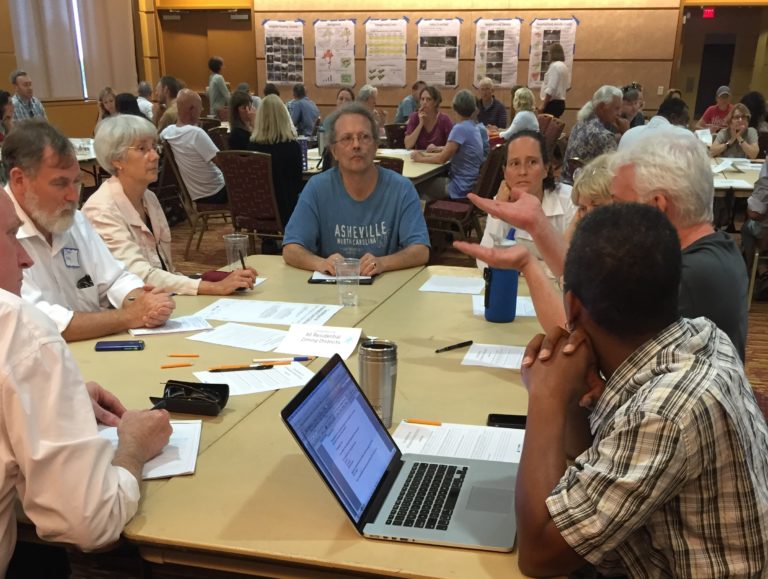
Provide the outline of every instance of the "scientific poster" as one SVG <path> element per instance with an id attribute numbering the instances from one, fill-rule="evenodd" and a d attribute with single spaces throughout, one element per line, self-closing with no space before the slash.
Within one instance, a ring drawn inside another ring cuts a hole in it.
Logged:
<path id="1" fill-rule="evenodd" d="M 406 83 L 407 20 L 405 17 L 395 19 L 368 19 L 365 23 L 366 47 L 366 75 L 363 83 L 377 86 L 390 86 L 403 87 Z"/>
<path id="2" fill-rule="evenodd" d="M 355 20 L 318 20 L 314 22 L 315 38 L 316 86 L 331 86 L 336 85 L 355 86 L 355 56 L 354 52 L 355 34 Z"/>
<path id="3" fill-rule="evenodd" d="M 299 82 L 304 82 L 304 68 L 303 21 L 264 20 L 266 72 L 267 82 L 278 84 L 293 84 Z"/>
<path id="4" fill-rule="evenodd" d="M 510 88 L 517 83 L 517 76 L 521 19 L 477 19 L 476 24 L 476 34 L 474 80 L 474 86 L 478 86 L 479 81 L 485 77 L 491 78 L 496 86 Z"/>
<path id="5" fill-rule="evenodd" d="M 421 19 L 417 22 L 418 34 L 417 78 L 429 84 L 447 87 L 456 87 L 458 82 L 459 40 L 461 18 L 451 19 Z"/>
<path id="6" fill-rule="evenodd" d="M 578 22 L 579 21 L 574 17 L 569 19 L 535 19 L 531 24 L 531 39 L 528 84 L 529 88 L 540 88 L 545 74 L 550 63 L 550 59 L 548 47 L 554 43 L 560 43 L 564 50 L 566 64 L 571 74 L 571 83 L 573 79 L 573 59 L 575 48 L 575 39 Z"/>

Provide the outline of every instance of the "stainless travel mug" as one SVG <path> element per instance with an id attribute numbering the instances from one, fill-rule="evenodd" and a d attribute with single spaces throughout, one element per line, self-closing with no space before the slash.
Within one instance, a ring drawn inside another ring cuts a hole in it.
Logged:
<path id="1" fill-rule="evenodd" d="M 389 428 L 392 423 L 393 407 L 397 373 L 397 347 L 395 343 L 389 340 L 369 339 L 363 342 L 359 348 L 358 354 L 359 362 L 359 375 L 361 388 L 385 426 Z"/>

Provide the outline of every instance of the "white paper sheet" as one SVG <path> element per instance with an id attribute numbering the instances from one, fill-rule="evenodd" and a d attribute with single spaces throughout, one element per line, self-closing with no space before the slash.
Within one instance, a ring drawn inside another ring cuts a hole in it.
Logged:
<path id="1" fill-rule="evenodd" d="M 274 350 L 286 336 L 287 332 L 283 330 L 252 326 L 234 323 L 226 323 L 209 331 L 190 336 L 186 339 L 200 342 L 266 352 Z"/>
<path id="2" fill-rule="evenodd" d="M 723 171 L 731 169 L 732 165 L 732 161 L 729 159 L 724 159 L 720 163 L 711 166 L 713 174 L 721 173 Z"/>
<path id="3" fill-rule="evenodd" d="M 713 140 L 712 139 L 712 132 L 708 129 L 698 129 L 694 131 L 696 137 L 708 146 L 712 144 Z"/>
<path id="4" fill-rule="evenodd" d="M 211 324 L 207 322 L 204 318 L 196 316 L 186 316 L 168 320 L 162 327 L 154 328 L 144 328 L 130 329 L 129 332 L 135 336 L 142 336 L 163 334 L 185 332 L 193 331 L 208 330 L 212 328 Z"/>
<path id="5" fill-rule="evenodd" d="M 225 372 L 211 372 L 207 371 L 195 372 L 194 376 L 203 383 L 225 383 L 229 385 L 230 391 L 230 396 L 244 395 L 300 386 L 304 386 L 314 373 L 299 362 L 288 365 L 277 365 L 268 370 L 260 370 Z"/>
<path id="6" fill-rule="evenodd" d="M 715 189 L 728 189 L 751 190 L 755 187 L 743 179 L 729 179 L 714 177 L 714 185 Z"/>
<path id="7" fill-rule="evenodd" d="M 146 480 L 193 474 L 195 470 L 202 428 L 202 420 L 171 420 L 173 431 L 169 441 L 160 454 L 145 464 L 142 473 L 142 479 Z M 100 436 L 111 443 L 113 448 L 117 448 L 118 441 L 117 428 L 113 427 L 101 427 L 99 431 Z"/>
<path id="8" fill-rule="evenodd" d="M 338 353 L 345 361 L 355 349 L 360 338 L 362 330 L 361 328 L 353 328 L 295 324 L 290 327 L 288 334 L 275 351 L 279 353 L 298 355 L 311 355 L 329 358 Z"/>
<path id="9" fill-rule="evenodd" d="M 412 424 L 402 420 L 392 436 L 403 454 L 414 453 L 456 458 L 467 458 L 515 463 L 519 463 L 525 433 L 524 429 L 504 428 L 445 423 L 439 426 Z"/>
<path id="10" fill-rule="evenodd" d="M 461 365 L 480 366 L 518 370 L 521 368 L 522 360 L 525 348 L 520 346 L 511 346 L 474 343 L 464 357 L 462 361 Z"/>
<path id="11" fill-rule="evenodd" d="M 336 313 L 343 307 L 339 305 L 331 305 L 253 300 L 240 300 L 228 298 L 222 298 L 199 311 L 195 315 L 208 319 L 259 324 L 289 325 L 294 324 L 314 324 L 323 325 Z"/>
<path id="12" fill-rule="evenodd" d="M 518 296 L 516 306 L 516 317 L 535 317 L 536 314 L 531 297 L 527 296 Z M 472 295 L 473 315 L 479 316 L 483 316 L 485 311 L 484 300 L 484 295 Z"/>
<path id="13" fill-rule="evenodd" d="M 477 294 L 483 291 L 486 282 L 481 278 L 469 277 L 445 276 L 433 276 L 419 288 L 419 291 L 426 292 L 452 293 L 463 294 Z"/>
<path id="14" fill-rule="evenodd" d="M 328 274 L 322 272 L 314 271 L 311 278 L 313 280 L 327 282 L 332 283 L 336 283 L 336 276 Z M 360 280 L 370 280 L 371 276 L 360 275 L 356 277 Z M 354 279 L 354 277 L 350 275 L 350 279 Z"/>

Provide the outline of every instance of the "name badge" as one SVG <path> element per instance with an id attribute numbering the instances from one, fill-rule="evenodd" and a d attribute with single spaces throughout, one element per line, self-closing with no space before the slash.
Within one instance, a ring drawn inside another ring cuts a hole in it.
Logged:
<path id="1" fill-rule="evenodd" d="M 70 268 L 80 268 L 79 255 L 79 250 L 75 248 L 63 248 L 62 253 L 65 265 Z"/>

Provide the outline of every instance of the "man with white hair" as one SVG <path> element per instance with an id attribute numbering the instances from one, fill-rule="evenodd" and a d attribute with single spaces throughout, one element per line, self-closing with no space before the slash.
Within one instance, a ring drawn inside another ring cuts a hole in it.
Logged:
<path id="1" fill-rule="evenodd" d="M 483 124 L 487 127 L 503 128 L 507 126 L 507 109 L 503 104 L 495 98 L 494 94 L 493 79 L 486 77 L 479 81 L 478 86 L 478 92 L 479 96 L 477 104 L 478 110 L 477 117 L 477 121 Z"/>
<path id="2" fill-rule="evenodd" d="M 378 89 L 370 84 L 365 84 L 360 89 L 356 101 L 363 105 L 371 111 L 378 126 L 381 127 L 386 123 L 386 112 L 376 109 L 376 101 L 378 94 Z"/>
<path id="3" fill-rule="evenodd" d="M 595 92 L 591 100 L 582 107 L 577 116 L 577 123 L 573 128 L 569 137 L 564 157 L 567 160 L 577 158 L 585 163 L 602 154 L 617 149 L 618 135 L 627 130 L 628 126 L 626 121 L 622 124 L 618 117 L 622 104 L 622 93 L 620 89 L 614 86 L 604 85 Z M 561 182 L 569 185 L 573 184 L 573 167 L 567 161 L 561 177 Z"/>

